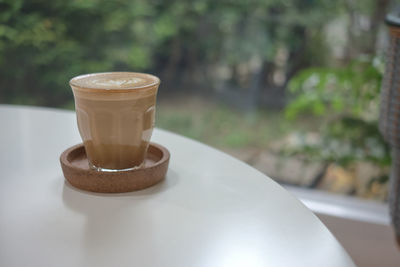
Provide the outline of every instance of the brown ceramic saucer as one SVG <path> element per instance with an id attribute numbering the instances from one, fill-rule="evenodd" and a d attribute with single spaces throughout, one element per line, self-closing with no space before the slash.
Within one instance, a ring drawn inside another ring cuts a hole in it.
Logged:
<path id="1" fill-rule="evenodd" d="M 104 172 L 93 170 L 89 168 L 88 161 L 83 144 L 79 144 L 69 148 L 60 155 L 60 160 L 64 176 L 69 183 L 75 187 L 81 189 L 94 192 L 109 193 L 119 193 L 140 190 L 151 186 L 159 182 L 164 179 L 167 171 L 170 157 L 169 151 L 164 147 L 158 144 L 150 143 L 144 167 L 128 171 L 112 172 Z"/>

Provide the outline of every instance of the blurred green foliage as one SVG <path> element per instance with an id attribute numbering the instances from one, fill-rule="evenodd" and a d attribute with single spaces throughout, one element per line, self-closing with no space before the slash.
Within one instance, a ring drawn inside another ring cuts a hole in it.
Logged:
<path id="1" fill-rule="evenodd" d="M 156 123 L 158 127 L 195 139 L 219 148 L 241 149 L 250 148 L 260 150 L 268 149 L 268 146 L 273 142 L 280 139 L 294 129 L 306 129 L 310 126 L 308 121 L 299 121 L 294 123 L 285 120 L 283 112 L 260 110 L 250 114 L 245 114 L 237 110 L 233 110 L 227 106 L 214 102 L 205 100 L 201 100 L 195 97 L 186 97 L 183 99 L 177 99 L 165 101 L 159 101 L 156 116 Z M 187 112 L 190 108 L 191 112 Z"/>
<path id="2" fill-rule="evenodd" d="M 200 79 L 204 88 L 209 89 L 211 82 L 215 75 L 208 73 L 212 66 L 223 65 L 235 70 L 242 64 L 250 61 L 256 57 L 264 63 L 269 62 L 273 65 L 278 47 L 285 47 L 289 53 L 288 78 L 300 67 L 323 62 L 327 52 L 323 39 L 321 26 L 341 12 L 344 1 L 335 2 L 328 0 L 255 0 L 225 1 L 197 0 L 192 1 L 176 0 L 163 1 L 159 0 L 73 0 L 69 1 L 57 0 L 0 0 L 0 102 L 54 106 L 65 106 L 72 98 L 67 83 L 68 79 L 76 75 L 84 73 L 119 70 L 147 71 L 157 74 L 166 82 L 170 79 L 173 85 L 163 89 L 172 90 L 180 86 L 178 82 L 184 76 L 194 85 Z M 271 73 L 275 70 L 270 67 L 266 71 Z M 186 90 L 183 84 L 179 89 Z M 238 77 L 234 74 L 232 80 Z"/>
<path id="3" fill-rule="evenodd" d="M 325 115 L 343 116 L 344 114 L 355 117 L 364 117 L 368 115 L 372 116 L 376 120 L 378 115 L 377 110 L 380 89 L 382 77 L 381 67 L 382 63 L 377 59 L 373 61 L 369 60 L 356 60 L 343 67 L 329 68 L 330 67 L 310 68 L 301 71 L 289 82 L 289 91 L 296 96 L 285 109 L 286 115 L 289 119 L 293 119 L 301 113 L 310 112 L 315 115 Z"/>
<path id="4" fill-rule="evenodd" d="M 380 60 L 357 60 L 341 68 L 313 68 L 304 70 L 291 80 L 289 87 L 294 96 L 292 100 L 285 110 L 288 118 L 293 120 L 300 114 L 310 114 L 325 118 L 319 130 L 320 138 L 312 143 L 304 141 L 301 145 L 287 150 L 292 154 L 299 154 L 306 155 L 309 160 L 333 162 L 346 166 L 359 161 L 368 162 L 380 167 L 390 166 L 391 160 L 389 147 L 384 141 L 377 127 L 379 98 L 382 75 L 382 65 Z"/>

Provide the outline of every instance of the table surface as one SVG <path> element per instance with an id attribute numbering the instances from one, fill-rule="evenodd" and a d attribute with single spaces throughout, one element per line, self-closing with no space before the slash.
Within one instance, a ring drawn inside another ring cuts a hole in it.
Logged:
<path id="1" fill-rule="evenodd" d="M 206 145 L 166 131 L 155 129 L 152 140 L 167 147 L 172 154 L 166 180 L 148 189 L 131 193 L 115 194 L 90 193 L 73 188 L 64 180 L 58 157 L 64 149 L 81 142 L 73 112 L 45 108 L 0 105 L 0 226 L 0 266 L 183 266 L 187 267 L 206 266 L 354 266 L 350 257 L 329 231 L 312 212 L 274 181 L 248 165 Z"/>

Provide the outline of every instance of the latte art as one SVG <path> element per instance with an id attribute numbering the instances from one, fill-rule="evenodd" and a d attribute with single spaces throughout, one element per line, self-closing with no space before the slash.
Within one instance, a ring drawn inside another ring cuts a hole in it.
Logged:
<path id="1" fill-rule="evenodd" d="M 93 85 L 108 87 L 117 88 L 131 87 L 136 85 L 139 84 L 143 84 L 144 80 L 144 79 L 133 77 L 133 78 L 105 79 L 94 79 L 90 81 Z"/>
<path id="2" fill-rule="evenodd" d="M 132 89 L 138 89 L 151 87 L 159 83 L 159 79 L 152 75 L 143 73 L 125 72 L 109 72 L 107 73 L 98 73 L 83 75 L 74 78 L 70 81 L 70 85 L 82 88 L 101 89 L 109 90 Z"/>

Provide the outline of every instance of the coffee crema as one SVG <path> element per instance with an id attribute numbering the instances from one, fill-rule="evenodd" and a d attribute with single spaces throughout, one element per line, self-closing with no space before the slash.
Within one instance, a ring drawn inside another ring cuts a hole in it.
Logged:
<path id="1" fill-rule="evenodd" d="M 109 73 L 98 73 L 78 76 L 70 80 L 70 84 L 73 90 L 79 131 L 83 140 L 85 148 L 91 167 L 100 170 L 119 170 L 140 167 L 145 158 L 154 125 L 156 96 L 160 81 L 157 77 L 148 74 L 129 72 L 113 72 Z"/>

